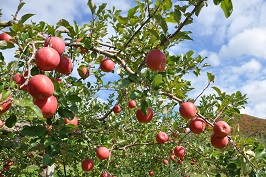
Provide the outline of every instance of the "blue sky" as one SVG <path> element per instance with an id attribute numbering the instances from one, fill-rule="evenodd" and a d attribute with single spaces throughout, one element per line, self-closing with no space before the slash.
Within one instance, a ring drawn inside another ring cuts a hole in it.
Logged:
<path id="1" fill-rule="evenodd" d="M 193 33 L 192 35 L 193 41 L 187 41 L 175 46 L 170 49 L 170 52 L 177 54 L 184 53 L 190 50 L 194 50 L 196 54 L 208 57 L 207 62 L 213 66 L 203 72 L 212 72 L 216 75 L 216 79 L 214 85 L 229 93 L 232 93 L 238 90 L 247 94 L 249 100 L 245 110 L 241 110 L 241 113 L 245 113 L 262 118 L 266 117 L 266 21 L 266 0 L 232 0 L 234 6 L 234 10 L 231 16 L 226 20 L 220 7 L 213 5 L 212 1 L 209 1 L 209 6 L 204 8 L 199 16 L 194 18 L 194 23 L 187 28 Z M 62 18 L 66 19 L 71 22 L 75 19 L 80 24 L 88 22 L 90 18 L 90 11 L 86 4 L 87 0 L 80 0 L 76 1 L 70 0 L 57 0 L 35 1 L 25 0 L 26 4 L 23 8 L 19 15 L 27 13 L 34 13 L 33 21 L 45 21 L 53 25 Z M 0 0 L 3 15 L 1 20 L 8 20 L 12 18 L 11 15 L 16 11 L 18 0 Z M 95 0 L 95 3 L 98 5 L 104 2 L 108 3 L 107 9 L 114 5 L 117 8 L 125 11 L 132 7 L 135 1 L 133 0 L 107 0 Z M 207 82 L 206 74 L 203 73 L 200 77 L 196 78 L 191 76 L 187 76 L 192 82 L 196 89 L 191 93 L 191 97 L 196 97 L 202 90 L 206 86 Z M 4 51 L 4 56 L 9 59 L 13 56 L 12 51 Z M 208 89 L 205 93 L 211 93 L 213 89 Z"/>

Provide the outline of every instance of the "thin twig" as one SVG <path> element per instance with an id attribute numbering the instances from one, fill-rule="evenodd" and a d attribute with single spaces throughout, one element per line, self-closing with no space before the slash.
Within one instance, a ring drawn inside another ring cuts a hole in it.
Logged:
<path id="1" fill-rule="evenodd" d="M 172 94 L 160 91 L 159 93 L 160 95 L 164 95 L 170 98 L 171 99 L 172 99 L 180 103 L 183 103 L 183 100 L 180 99 L 173 95 Z"/>
<path id="2" fill-rule="evenodd" d="M 141 25 L 133 34 L 125 44 L 123 47 L 125 49 L 134 38 L 140 31 L 150 20 L 156 13 L 158 11 L 159 7 L 160 6 L 158 6 L 153 13 L 153 14 L 148 17 Z M 122 51 L 122 50 L 121 48 L 117 54 L 118 56 Z"/>
<path id="3" fill-rule="evenodd" d="M 202 91 L 194 100 L 195 103 L 196 101 L 205 91 L 210 85 L 210 81 L 209 80 L 207 85 Z"/>
<path id="4" fill-rule="evenodd" d="M 177 35 L 185 25 L 187 22 L 196 11 L 199 6 L 202 5 L 200 4 L 204 2 L 204 0 L 200 0 L 195 6 L 194 8 L 188 16 L 186 16 L 186 17 L 183 22 L 182 22 L 174 33 L 168 36 L 166 40 L 161 42 L 158 46 L 163 46 L 169 41 Z"/>

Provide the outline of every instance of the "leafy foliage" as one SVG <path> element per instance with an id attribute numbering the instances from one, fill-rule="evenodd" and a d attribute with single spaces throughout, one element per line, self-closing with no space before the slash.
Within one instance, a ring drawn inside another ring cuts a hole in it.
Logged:
<path id="1" fill-rule="evenodd" d="M 13 56 L 17 59 L 8 63 L 0 52 L 1 77 L 0 86 L 3 99 L 12 94 L 12 107 L 0 116 L 6 125 L 0 131 L 0 144 L 2 172 L 7 176 L 35 175 L 41 172 L 43 168 L 55 164 L 55 171 L 58 176 L 98 176 L 105 171 L 117 176 L 141 176 L 148 175 L 148 171 L 153 170 L 156 176 L 181 176 L 193 174 L 209 174 L 213 176 L 221 176 L 221 172 L 227 176 L 239 176 L 243 175 L 260 176 L 265 170 L 265 145 L 253 138 L 246 139 L 240 136 L 236 126 L 230 136 L 231 144 L 222 150 L 215 149 L 211 146 L 210 139 L 213 123 L 218 119 L 223 119 L 233 126 L 234 121 L 240 114 L 239 110 L 246 104 L 247 97 L 238 91 L 231 94 L 227 94 L 214 85 L 211 85 L 216 94 L 204 95 L 200 94 L 197 104 L 197 116 L 203 117 L 208 126 L 203 134 L 195 135 L 190 132 L 184 132 L 188 126 L 188 122 L 180 116 L 178 109 L 180 104 L 185 101 L 196 101 L 197 98 L 189 98 L 189 91 L 196 89 L 186 77 L 191 72 L 195 78 L 199 76 L 209 64 L 204 62 L 206 58 L 189 51 L 184 54 L 179 53 L 172 55 L 167 50 L 185 40 L 192 40 L 190 36 L 191 32 L 183 30 L 184 26 L 193 23 L 193 14 L 198 15 L 207 5 L 207 1 L 190 0 L 180 3 L 174 3 L 170 0 L 144 1 L 136 1 L 136 6 L 124 13 L 114 7 L 106 10 L 106 3 L 97 6 L 92 0 L 88 0 L 87 7 L 91 10 L 92 18 L 90 22 L 82 25 L 62 19 L 53 26 L 43 21 L 26 23 L 34 14 L 25 14 L 15 22 L 11 21 L 4 25 L 9 26 L 8 33 L 13 37 L 12 41 L 0 41 L 1 50 L 12 48 L 17 49 Z M 81 67 L 86 66 L 91 72 L 88 78 L 77 74 L 63 75 L 56 71 L 41 71 L 35 64 L 34 60 L 36 50 L 43 46 L 45 40 L 48 35 L 62 37 L 67 45 L 64 55 L 69 57 L 80 73 Z M 44 74 L 52 80 L 55 89 L 54 94 L 58 101 L 57 113 L 51 118 L 44 119 L 40 108 L 34 104 L 32 96 L 27 92 L 23 91 L 12 79 L 16 73 L 22 73 L 26 70 L 30 71 L 25 82 L 25 86 L 33 75 Z M 165 72 L 151 70 L 145 66 L 145 58 L 148 52 L 155 48 L 159 49 L 165 53 L 167 61 L 167 66 Z M 170 156 L 170 151 L 177 145 L 183 145 L 186 149 L 186 155 L 182 165 L 177 163 L 177 159 L 164 166 L 162 161 Z M 137 122 L 135 113 L 139 107 L 146 116 L 148 107 L 153 109 L 154 116 L 151 122 L 147 124 Z M 99 67 L 101 60 L 106 57 L 111 58 L 116 64 L 116 69 L 108 73 L 102 72 Z M 95 156 L 95 149 L 103 145 L 112 151 L 109 159 L 102 161 Z M 230 16 L 233 8 L 230 0 L 213 0 L 214 4 L 220 5 L 226 17 Z M 94 170 L 87 172 L 81 171 L 81 162 L 86 158 L 94 159 Z M 155 137 L 159 131 L 164 131 L 170 136 L 170 140 L 164 144 L 156 144 Z M 78 126 L 64 123 L 65 118 L 71 120 L 76 116 L 79 122 Z M 215 82 L 215 76 L 211 73 L 207 73 L 208 87 Z M 137 102 L 137 107 L 133 109 L 128 109 L 128 102 L 131 98 Z M 117 104 L 123 109 L 119 114 L 114 114 L 112 107 Z M 8 170 L 4 170 L 4 165 L 10 160 L 14 161 L 14 165 Z M 17 9 L 17 14 L 25 3 L 21 1 Z M 114 28 L 115 34 L 109 34 L 108 27 Z M 191 165 L 192 159 L 196 159 L 195 166 Z M 173 136 L 175 132 L 179 132 L 179 136 Z M 62 82 L 58 82 L 55 78 L 60 78 Z M 44 151 L 44 155 L 38 154 Z"/>

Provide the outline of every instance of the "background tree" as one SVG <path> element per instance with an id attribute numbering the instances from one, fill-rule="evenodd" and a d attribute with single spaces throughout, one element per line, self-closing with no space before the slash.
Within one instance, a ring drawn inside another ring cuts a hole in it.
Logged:
<path id="1" fill-rule="evenodd" d="M 2 169 L 1 175 L 10 176 L 36 176 L 47 168 L 46 176 L 52 176 L 50 168 L 55 167 L 54 174 L 58 176 L 106 176 L 110 173 L 114 176 L 179 176 L 207 174 L 213 176 L 261 176 L 265 174 L 265 145 L 253 138 L 243 138 L 238 135 L 238 126 L 231 123 L 241 115 L 239 111 L 246 103 L 247 97 L 238 91 L 232 94 L 227 94 L 214 85 L 215 76 L 211 73 L 207 73 L 208 85 L 196 98 L 189 98 L 189 92 L 196 88 L 184 77 L 192 72 L 196 78 L 201 74 L 201 70 L 210 65 L 205 62 L 205 58 L 190 51 L 184 54 L 170 55 L 167 49 L 185 40 L 191 40 L 189 31 L 184 30 L 209 2 L 201 0 L 178 1 L 175 6 L 171 0 L 160 1 L 136 1 L 137 6 L 130 9 L 124 17 L 117 8 L 106 9 L 106 2 L 97 7 L 92 0 L 88 0 L 88 6 L 92 14 L 91 22 L 79 26 L 75 20 L 72 25 L 63 18 L 55 25 L 50 25 L 43 21 L 39 22 L 26 23 L 34 14 L 26 14 L 17 20 L 17 15 L 25 3 L 20 2 L 12 20 L 0 23 L 0 28 L 6 32 L 1 35 L 0 50 L 15 48 L 14 56 L 17 60 L 6 63 L 1 51 L 0 53 L 1 65 L 1 118 L 5 125 L 1 130 L 0 140 Z M 212 2 L 221 7 L 226 17 L 229 17 L 233 9 L 232 2 L 228 0 L 215 0 Z M 231 131 L 222 134 L 212 130 L 217 121 L 226 121 L 231 127 Z M 108 33 L 107 29 L 108 25 L 114 29 L 115 34 L 104 40 Z M 203 95 L 204 91 L 211 86 L 217 94 Z M 105 91 L 110 95 L 103 101 L 97 98 Z M 77 68 L 79 76 L 70 73 Z M 193 124 L 194 116 L 199 122 Z"/>

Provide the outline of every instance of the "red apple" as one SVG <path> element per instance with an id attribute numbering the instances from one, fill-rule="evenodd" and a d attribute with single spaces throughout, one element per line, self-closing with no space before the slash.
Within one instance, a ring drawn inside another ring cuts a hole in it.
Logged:
<path id="1" fill-rule="evenodd" d="M 1 119 L 0 121 L 0 127 L 1 129 L 4 125 L 4 123 Z"/>
<path id="2" fill-rule="evenodd" d="M 166 63 L 166 57 L 163 52 L 157 49 L 154 49 L 150 51 L 146 57 L 146 63 L 148 68 L 154 71 L 160 71 L 164 72 L 165 71 Z"/>
<path id="3" fill-rule="evenodd" d="M 20 86 L 24 84 L 26 80 L 26 78 L 28 75 L 28 71 L 26 70 L 23 75 L 19 73 L 17 73 L 17 74 L 13 76 L 13 80 L 17 83 L 16 84 Z M 20 87 L 21 90 L 28 91 L 28 87 L 29 86 L 25 85 L 21 88 Z"/>
<path id="4" fill-rule="evenodd" d="M 94 164 L 93 160 L 89 159 L 85 159 L 84 161 L 83 159 L 81 166 L 82 166 L 82 170 L 85 171 L 91 171 L 93 169 L 94 165 Z"/>
<path id="5" fill-rule="evenodd" d="M 149 175 L 152 176 L 154 175 L 154 172 L 153 171 L 149 171 Z"/>
<path id="6" fill-rule="evenodd" d="M 121 107 L 119 105 L 115 105 L 112 110 L 113 110 L 114 113 L 120 113 L 121 111 Z"/>
<path id="7" fill-rule="evenodd" d="M 11 94 L 4 100 L 2 100 L 2 93 L 0 93 L 0 114 L 4 113 L 5 112 L 11 107 L 12 103 L 12 95 Z"/>
<path id="8" fill-rule="evenodd" d="M 39 156 L 43 156 L 44 154 L 44 152 L 42 151 L 38 153 Z"/>
<path id="9" fill-rule="evenodd" d="M 134 100 L 130 100 L 128 103 L 128 107 L 131 108 L 131 109 L 136 107 L 136 101 Z"/>
<path id="10" fill-rule="evenodd" d="M 177 146 L 174 148 L 174 152 L 177 157 L 184 157 L 185 155 L 185 148 L 182 146 Z"/>
<path id="11" fill-rule="evenodd" d="M 50 118 L 55 114 L 57 109 L 58 103 L 57 99 L 53 95 L 49 97 L 50 98 L 39 100 L 41 99 L 36 99 L 34 100 L 34 104 L 38 106 L 41 110 L 44 118 Z"/>
<path id="12" fill-rule="evenodd" d="M 205 129 L 206 122 L 205 124 L 205 122 L 202 118 L 198 117 L 194 117 L 196 118 L 192 118 L 189 123 L 189 125 L 190 131 L 194 133 L 194 134 L 198 134 L 202 133 Z"/>
<path id="13" fill-rule="evenodd" d="M 106 172 L 104 172 L 99 176 L 102 177 L 112 177 L 112 175 Z"/>
<path id="14" fill-rule="evenodd" d="M 78 69 L 78 73 L 81 78 L 85 79 L 90 75 L 90 71 L 84 66 Z"/>
<path id="15" fill-rule="evenodd" d="M 30 153 L 27 154 L 27 157 L 31 158 L 35 156 L 30 152 Z"/>
<path id="16" fill-rule="evenodd" d="M 14 165 L 13 164 L 13 161 L 8 161 L 7 165 L 10 166 Z"/>
<path id="17" fill-rule="evenodd" d="M 184 160 L 184 156 L 182 157 L 178 158 L 182 161 Z"/>
<path id="18" fill-rule="evenodd" d="M 42 70 L 47 71 L 51 71 L 53 70 L 59 65 L 60 61 L 60 56 L 56 50 L 50 47 L 43 47 L 38 50 L 37 51 L 35 55 L 35 62 L 38 67 Z"/>
<path id="19" fill-rule="evenodd" d="M 229 135 L 231 130 L 229 125 L 224 121 L 219 121 L 215 123 L 213 127 L 213 130 L 216 137 L 222 138 L 228 135 Z"/>
<path id="20" fill-rule="evenodd" d="M 101 160 L 105 160 L 105 159 L 109 158 L 110 154 L 110 152 L 108 148 L 104 147 L 99 147 L 101 148 L 98 148 L 96 152 L 96 156 Z"/>
<path id="21" fill-rule="evenodd" d="M 213 147 L 221 149 L 227 146 L 228 142 L 228 137 L 226 136 L 222 138 L 216 137 L 216 135 L 214 134 L 212 134 L 211 139 L 211 144 Z"/>
<path id="22" fill-rule="evenodd" d="M 28 85 L 28 91 L 34 98 L 41 99 L 46 99 L 50 97 L 54 92 L 54 87 L 53 83 L 50 79 L 50 78 L 44 75 L 40 74 L 34 76 L 29 80 Z"/>
<path id="23" fill-rule="evenodd" d="M 148 108 L 147 111 L 148 114 L 146 116 L 141 110 L 141 108 L 138 108 L 136 112 L 136 116 L 138 121 L 141 123 L 148 123 L 152 120 L 153 116 L 153 113 L 152 108 Z"/>
<path id="24" fill-rule="evenodd" d="M 55 69 L 56 71 L 62 74 L 66 74 L 67 75 L 71 73 L 73 65 L 71 60 L 65 56 L 61 55 L 63 56 L 60 56 L 60 61 L 58 65 Z"/>
<path id="25" fill-rule="evenodd" d="M 62 83 L 63 81 L 63 80 L 59 78 L 55 78 L 53 79 L 59 83 Z"/>
<path id="26" fill-rule="evenodd" d="M 78 126 L 78 119 L 75 115 L 74 118 L 71 120 L 70 120 L 66 118 L 64 118 L 64 124 L 72 124 L 76 126 Z"/>
<path id="27" fill-rule="evenodd" d="M 175 155 L 171 155 L 170 157 L 170 161 L 171 159 L 172 161 L 175 159 Z"/>
<path id="28" fill-rule="evenodd" d="M 114 63 L 111 59 L 107 58 L 103 58 L 100 63 L 100 69 L 105 72 L 111 72 L 114 68 L 115 64 Z"/>
<path id="29" fill-rule="evenodd" d="M 196 163 L 193 161 L 191 161 L 190 164 L 193 165 Z"/>
<path id="30" fill-rule="evenodd" d="M 169 163 L 168 160 L 164 159 L 163 162 L 165 165 Z"/>
<path id="31" fill-rule="evenodd" d="M 62 55 L 64 53 L 65 49 L 65 43 L 63 39 L 59 37 L 50 36 L 46 38 L 45 42 L 44 47 L 48 47 L 48 46 L 56 50 L 59 54 L 60 55 Z"/>
<path id="32" fill-rule="evenodd" d="M 197 113 L 196 106 L 193 104 L 195 103 L 189 102 L 184 102 L 186 103 L 182 103 L 179 108 L 179 111 L 181 115 L 184 119 L 188 120 L 196 116 L 196 111 Z"/>
<path id="33" fill-rule="evenodd" d="M 165 132 L 159 132 L 156 136 L 156 140 L 158 144 L 163 144 L 168 141 L 169 137 Z"/>
<path id="34" fill-rule="evenodd" d="M 174 155 L 174 150 L 170 150 L 170 154 Z"/>
<path id="35" fill-rule="evenodd" d="M 12 40 L 12 38 L 9 34 L 5 33 L 1 33 L 0 36 L 0 41 L 3 40 L 10 42 L 14 43 L 10 40 Z"/>

